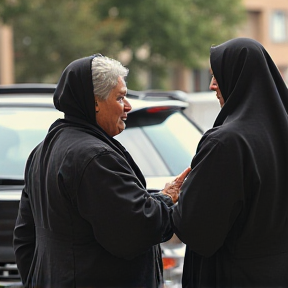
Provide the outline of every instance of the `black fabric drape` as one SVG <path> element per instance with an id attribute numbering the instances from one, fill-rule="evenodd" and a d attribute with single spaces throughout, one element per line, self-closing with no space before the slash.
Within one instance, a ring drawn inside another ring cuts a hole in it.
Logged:
<path id="1" fill-rule="evenodd" d="M 287 88 L 279 71 L 262 45 L 255 40 L 244 38 L 237 38 L 211 48 L 210 62 L 212 70 L 223 96 L 225 103 L 216 119 L 213 127 L 204 134 L 198 146 L 197 152 L 191 163 L 192 170 L 183 186 L 178 204 L 173 211 L 174 230 L 187 246 L 187 250 L 184 268 L 183 287 L 288 287 L 288 174 L 288 93 Z"/>

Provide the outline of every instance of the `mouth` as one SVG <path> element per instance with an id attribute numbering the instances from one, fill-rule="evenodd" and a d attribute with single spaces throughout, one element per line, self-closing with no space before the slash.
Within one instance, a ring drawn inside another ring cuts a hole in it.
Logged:
<path id="1" fill-rule="evenodd" d="M 127 115 L 126 115 L 122 117 L 119 118 L 124 122 L 127 120 Z"/>
<path id="2" fill-rule="evenodd" d="M 121 133 L 126 128 L 126 124 L 125 121 L 127 120 L 127 116 L 125 117 L 120 117 L 120 120 L 118 125 L 119 133 Z"/>

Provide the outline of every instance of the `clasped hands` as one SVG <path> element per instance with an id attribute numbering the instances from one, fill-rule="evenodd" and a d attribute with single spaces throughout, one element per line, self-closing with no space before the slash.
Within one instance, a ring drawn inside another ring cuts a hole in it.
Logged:
<path id="1" fill-rule="evenodd" d="M 191 170 L 190 166 L 181 173 L 171 182 L 170 183 L 166 183 L 164 189 L 160 192 L 168 196 L 172 199 L 173 203 L 175 203 L 177 202 L 179 197 L 180 189 L 185 179 Z"/>

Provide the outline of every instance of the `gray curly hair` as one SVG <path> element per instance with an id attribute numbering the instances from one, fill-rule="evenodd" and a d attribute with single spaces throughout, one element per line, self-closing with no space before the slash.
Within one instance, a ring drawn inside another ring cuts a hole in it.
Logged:
<path id="1" fill-rule="evenodd" d="M 119 76 L 124 78 L 129 74 L 129 70 L 125 67 L 118 61 L 105 56 L 99 55 L 95 55 L 97 56 L 93 58 L 91 68 L 92 72 L 92 76 L 93 88 L 94 96 L 98 96 L 100 100 L 105 100 L 108 98 L 109 94 L 113 88 L 117 85 Z"/>

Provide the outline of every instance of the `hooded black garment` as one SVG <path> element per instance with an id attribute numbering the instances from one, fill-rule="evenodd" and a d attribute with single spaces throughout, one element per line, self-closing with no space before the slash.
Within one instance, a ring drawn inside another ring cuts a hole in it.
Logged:
<path id="1" fill-rule="evenodd" d="M 14 234 L 14 248 L 18 267 L 25 287 L 137 287 L 158 288 L 163 281 L 162 272 L 161 252 L 158 244 L 169 239 L 173 235 L 169 219 L 170 207 L 173 203 L 170 198 L 161 194 L 149 194 L 145 187 L 145 180 L 141 172 L 129 154 L 121 144 L 106 134 L 96 123 L 91 67 L 92 56 L 73 61 L 64 71 L 57 86 L 54 96 L 54 103 L 57 109 L 65 113 L 65 119 L 58 119 L 51 127 L 45 139 L 32 152 L 28 159 L 25 171 L 25 186 L 22 193 Z"/>
<path id="2" fill-rule="evenodd" d="M 287 88 L 277 68 L 264 48 L 257 42 L 251 39 L 237 38 L 211 48 L 210 62 L 213 73 L 217 81 L 225 102 L 212 128 L 205 133 L 198 146 L 196 154 L 191 163 L 192 170 L 182 188 L 178 205 L 173 209 L 174 231 L 187 246 L 182 280 L 184 288 L 191 287 L 288 287 L 288 135 L 288 93 Z"/>

